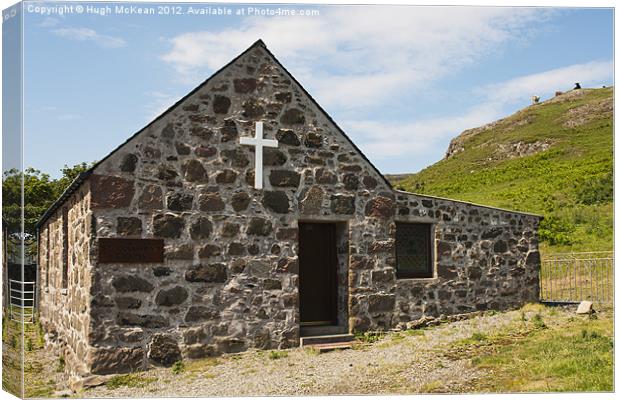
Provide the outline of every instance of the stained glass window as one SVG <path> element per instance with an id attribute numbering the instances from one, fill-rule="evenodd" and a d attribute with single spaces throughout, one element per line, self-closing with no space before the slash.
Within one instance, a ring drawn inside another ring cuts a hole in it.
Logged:
<path id="1" fill-rule="evenodd" d="M 431 242 L 431 224 L 413 223 L 396 223 L 396 242 L 397 278 L 429 278 L 433 277 L 432 265 Z"/>

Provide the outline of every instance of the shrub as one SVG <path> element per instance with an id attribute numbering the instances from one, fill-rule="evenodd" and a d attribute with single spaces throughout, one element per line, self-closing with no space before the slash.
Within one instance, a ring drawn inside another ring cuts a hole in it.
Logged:
<path id="1" fill-rule="evenodd" d="M 601 176 L 597 176 L 583 181 L 580 186 L 577 187 L 577 202 L 588 205 L 608 203 L 613 201 L 613 172 L 609 172 Z"/>
<path id="2" fill-rule="evenodd" d="M 571 236 L 575 229 L 574 225 L 563 219 L 555 215 L 549 215 L 542 220 L 539 227 L 539 236 L 542 241 L 546 241 L 551 245 L 568 245 L 572 244 Z"/>

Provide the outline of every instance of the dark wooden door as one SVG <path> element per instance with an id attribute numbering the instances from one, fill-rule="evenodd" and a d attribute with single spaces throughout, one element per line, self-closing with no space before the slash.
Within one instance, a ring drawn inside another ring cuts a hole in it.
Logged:
<path id="1" fill-rule="evenodd" d="M 327 223 L 299 223 L 299 267 L 300 315 L 301 325 L 331 325 L 337 323 L 337 271 L 336 232 L 335 225 Z"/>

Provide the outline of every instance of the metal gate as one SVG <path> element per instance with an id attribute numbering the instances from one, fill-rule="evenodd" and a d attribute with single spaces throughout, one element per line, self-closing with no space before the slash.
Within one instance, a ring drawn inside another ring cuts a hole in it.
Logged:
<path id="1" fill-rule="evenodd" d="M 10 297 L 9 314 L 11 319 L 19 322 L 23 321 L 25 323 L 34 323 L 35 313 L 34 314 L 35 292 L 35 282 L 28 282 L 9 279 L 9 287 Z"/>
<path id="2" fill-rule="evenodd" d="M 547 255 L 541 260 L 540 281 L 540 301 L 555 302 L 577 302 L 585 300 L 601 303 L 613 303 L 613 272 L 614 259 L 613 252 L 583 252 L 579 253 L 562 253 Z"/>

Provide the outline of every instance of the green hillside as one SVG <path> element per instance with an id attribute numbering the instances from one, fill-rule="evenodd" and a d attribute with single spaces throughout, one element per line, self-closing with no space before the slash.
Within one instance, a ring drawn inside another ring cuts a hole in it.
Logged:
<path id="1" fill-rule="evenodd" d="M 540 230 L 543 251 L 583 251 L 612 250 L 613 241 L 613 88 L 573 90 L 539 104 L 530 106 L 506 118 L 482 127 L 466 131 L 452 141 L 446 158 L 416 174 L 394 181 L 395 187 L 414 192 L 458 199 L 505 208 L 541 214 L 545 217 Z"/>

